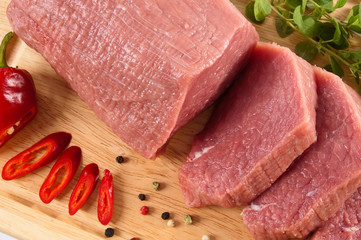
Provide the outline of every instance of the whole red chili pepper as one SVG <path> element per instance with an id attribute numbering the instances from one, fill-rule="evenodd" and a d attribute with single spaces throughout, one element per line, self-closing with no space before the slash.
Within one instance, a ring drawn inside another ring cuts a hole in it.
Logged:
<path id="1" fill-rule="evenodd" d="M 36 93 L 34 83 L 31 76 L 27 71 L 9 67 L 6 62 L 5 56 L 7 44 L 13 36 L 12 31 L 4 37 L 0 47 L 0 147 L 16 133 L 26 125 L 30 121 L 34 118 L 37 112 Z"/>
<path id="2" fill-rule="evenodd" d="M 112 217 L 113 207 L 113 179 L 112 175 L 108 169 L 104 169 L 104 176 L 101 182 L 99 189 L 99 194 L 97 211 L 99 220 L 103 225 L 107 225 L 110 221 Z"/>
<path id="3" fill-rule="evenodd" d="M 44 181 L 40 189 L 39 194 L 41 200 L 46 204 L 51 202 L 55 197 L 59 195 L 61 191 L 65 188 L 74 176 L 79 166 L 82 154 L 80 148 L 76 146 L 72 146 L 65 150 L 63 154 L 61 155 L 52 168 L 47 177 Z"/>
<path id="4" fill-rule="evenodd" d="M 8 161 L 4 166 L 2 170 L 2 178 L 5 180 L 11 180 L 25 175 L 28 173 L 45 165 L 56 159 L 64 150 L 69 144 L 72 136 L 68 133 L 62 132 L 57 132 L 47 136 L 29 148 L 23 151 Z"/>
<path id="5" fill-rule="evenodd" d="M 95 188 L 97 181 L 99 177 L 99 169 L 97 165 L 98 164 L 92 163 L 84 167 L 84 168 L 81 173 L 78 181 L 71 195 L 69 202 L 69 213 L 70 215 L 74 215 L 81 207 L 85 202 L 91 194 Z"/>

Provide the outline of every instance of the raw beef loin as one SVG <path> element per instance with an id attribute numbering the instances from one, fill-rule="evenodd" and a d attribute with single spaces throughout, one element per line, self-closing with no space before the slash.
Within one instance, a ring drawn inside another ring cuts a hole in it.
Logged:
<path id="1" fill-rule="evenodd" d="M 318 97 L 318 104 L 316 115 L 317 142 L 298 158 L 286 172 L 266 191 L 244 209 L 243 216 L 244 221 L 253 236 L 257 239 L 285 239 L 293 237 L 301 238 L 307 235 L 322 223 L 334 215 L 344 202 L 361 185 L 361 160 L 360 156 L 361 148 L 361 100 L 357 93 L 343 83 L 341 79 L 333 74 L 315 67 L 315 72 Z"/>
<path id="2" fill-rule="evenodd" d="M 342 207 L 333 217 L 323 224 L 321 228 L 317 230 L 315 234 L 312 236 L 312 240 L 357 240 L 361 239 L 361 188 L 359 188 L 345 203 Z"/>
<path id="3" fill-rule="evenodd" d="M 305 61 L 299 58 L 287 48 L 268 43 L 258 43 L 253 52 L 247 67 L 241 77 L 220 102 L 210 120 L 203 131 L 195 137 L 190 154 L 187 161 L 179 171 L 179 178 L 186 204 L 190 207 L 198 207 L 208 205 L 218 205 L 226 207 L 231 207 L 244 204 L 249 202 L 266 189 L 285 171 L 292 161 L 316 140 L 315 121 L 316 89 L 312 67 Z"/>
<path id="4" fill-rule="evenodd" d="M 12 0 L 7 9 L 7 14 L 14 31 L 30 46 L 40 52 L 56 71 L 60 75 L 68 81 L 71 86 L 96 114 L 101 119 L 126 143 L 147 158 L 153 158 L 163 150 L 168 140 L 177 130 L 210 104 L 221 94 L 244 64 L 258 37 L 254 28 L 228 0 L 114 0 L 100 1 L 78 0 Z"/>

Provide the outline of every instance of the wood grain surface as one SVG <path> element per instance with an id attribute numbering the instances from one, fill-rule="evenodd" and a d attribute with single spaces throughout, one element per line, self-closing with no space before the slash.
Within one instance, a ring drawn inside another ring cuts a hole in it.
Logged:
<path id="1" fill-rule="evenodd" d="M 0 150 L 0 168 L 7 160 L 45 136 L 56 131 L 66 131 L 71 133 L 73 137 L 71 144 L 80 146 L 83 151 L 83 158 L 80 168 L 91 162 L 99 164 L 102 178 L 105 167 L 110 170 L 114 177 L 114 216 L 109 226 L 115 229 L 114 239 L 130 239 L 137 236 L 140 240 L 163 239 L 175 239 L 179 240 L 200 239 L 206 234 L 211 236 L 212 240 L 252 239 L 242 221 L 241 215 L 242 207 L 227 209 L 219 207 L 210 207 L 194 209 L 187 208 L 184 203 L 177 176 L 177 171 L 186 158 L 190 148 L 193 136 L 202 129 L 211 112 L 210 108 L 178 132 L 171 140 L 166 152 L 154 161 L 143 158 L 125 144 L 102 122 L 94 114 L 61 77 L 59 77 L 42 56 L 23 43 L 19 38 L 15 37 L 10 44 L 7 55 L 9 65 L 26 69 L 32 74 L 37 90 L 39 113 L 33 121 L 4 146 Z M 91 196 L 81 210 L 73 216 L 68 215 L 68 203 L 71 192 L 80 174 L 80 169 L 69 185 L 51 204 L 43 204 L 38 196 L 39 188 L 53 164 L 50 164 L 19 179 L 11 181 L 0 180 L 0 231 L 20 239 L 103 239 L 106 227 L 99 223 L 96 212 L 97 200 L 97 189 Z M 274 18 L 268 18 L 264 24 L 256 26 L 262 41 L 274 41 L 293 50 L 295 45 L 302 37 L 296 33 L 285 39 L 279 38 L 274 27 Z M 11 0 L 0 0 L 0 38 L 12 29 L 6 17 L 6 8 Z M 167 227 L 167 221 L 160 219 L 163 211 L 169 211 L 171 217 L 175 222 L 175 228 Z M 243 14 L 248 0 L 233 1 Z M 186 214 L 192 215 L 194 221 L 192 225 L 185 225 L 183 219 Z M 148 205 L 150 210 L 148 215 L 141 215 L 139 210 L 142 205 Z M 153 181 L 159 181 L 162 187 L 156 192 L 150 187 Z M 360 0 L 349 0 L 344 10 L 348 12 L 351 7 Z M 119 155 L 126 157 L 125 163 L 119 164 L 114 159 Z M 326 64 L 323 58 L 319 58 L 313 63 L 322 66 Z M 140 201 L 137 196 L 143 192 L 147 197 L 146 201 Z M 341 17 L 346 14 L 339 10 L 335 15 Z M 349 74 L 346 79 L 352 81 Z"/>

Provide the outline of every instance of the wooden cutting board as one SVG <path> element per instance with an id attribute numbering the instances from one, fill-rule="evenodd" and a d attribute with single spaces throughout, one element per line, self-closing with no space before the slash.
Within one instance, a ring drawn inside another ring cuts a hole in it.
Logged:
<path id="1" fill-rule="evenodd" d="M 201 239 L 204 234 L 210 235 L 212 240 L 252 239 L 242 221 L 241 214 L 242 208 L 225 209 L 218 207 L 209 207 L 197 209 L 187 208 L 184 203 L 177 176 L 177 171 L 185 160 L 190 149 L 193 136 L 200 131 L 211 113 L 210 108 L 182 129 L 172 138 L 166 152 L 154 161 L 145 159 L 131 149 L 112 133 L 110 129 L 94 115 L 62 78 L 58 76 L 42 56 L 24 44 L 19 38 L 15 37 L 9 47 L 8 60 L 9 65 L 27 69 L 33 76 L 37 90 L 39 113 L 31 123 L 0 149 L 0 168 L 7 160 L 45 136 L 56 131 L 66 131 L 71 133 L 73 137 L 71 144 L 80 146 L 83 151 L 82 167 L 89 163 L 94 162 L 100 166 L 101 178 L 105 168 L 109 169 L 114 175 L 114 216 L 109 226 L 115 229 L 114 239 L 130 239 L 137 236 L 140 240 L 163 239 L 177 239 L 182 240 Z M 38 191 L 52 164 L 16 180 L 10 181 L 0 180 L 0 230 L 19 239 L 103 239 L 106 227 L 98 223 L 96 210 L 97 202 L 97 189 L 91 196 L 81 210 L 74 216 L 68 215 L 68 203 L 71 192 L 80 174 L 80 169 L 69 185 L 54 201 L 47 205 L 41 202 Z M 293 50 L 295 45 L 302 37 L 296 33 L 285 39 L 279 38 L 274 27 L 274 18 L 268 18 L 264 24 L 256 26 L 262 41 L 274 41 Z M 6 8 L 11 0 L 2 0 L 0 4 L 0 38 L 12 29 L 6 17 Z M 175 222 L 175 228 L 167 227 L 166 222 L 160 218 L 163 211 L 168 211 Z M 233 1 L 243 14 L 248 0 Z M 186 214 L 192 215 L 194 221 L 193 225 L 185 225 L 183 219 Z M 148 205 L 150 210 L 148 215 L 141 215 L 139 210 L 142 205 Z M 156 192 L 150 187 L 153 181 L 159 181 L 162 187 Z M 345 8 L 348 13 L 350 7 L 359 2 L 359 0 L 349 0 Z M 117 155 L 123 155 L 127 160 L 119 165 L 115 160 Z M 326 61 L 320 57 L 314 63 L 320 66 L 326 65 Z M 137 197 L 139 193 L 144 193 L 148 199 L 142 202 Z M 335 14 L 341 17 L 346 14 L 340 11 Z M 352 82 L 352 78 L 348 74 L 347 79 Z"/>

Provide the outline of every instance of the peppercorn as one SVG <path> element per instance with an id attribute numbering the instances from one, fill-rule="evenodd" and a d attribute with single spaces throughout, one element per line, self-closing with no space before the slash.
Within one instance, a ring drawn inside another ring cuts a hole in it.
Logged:
<path id="1" fill-rule="evenodd" d="M 210 236 L 206 235 L 203 235 L 202 238 L 202 240 L 210 240 Z"/>
<path id="2" fill-rule="evenodd" d="M 192 217 L 190 215 L 186 215 L 184 218 L 185 225 L 186 224 L 188 225 L 192 224 Z"/>
<path id="3" fill-rule="evenodd" d="M 146 215 L 148 213 L 149 209 L 147 206 L 143 206 L 140 208 L 140 212 L 142 215 Z"/>
<path id="4" fill-rule="evenodd" d="M 146 198 L 147 197 L 143 194 L 139 194 L 138 197 L 141 201 L 144 201 Z"/>
<path id="5" fill-rule="evenodd" d="M 117 162 L 120 163 L 124 162 L 124 157 L 122 156 L 117 156 L 116 159 Z"/>
<path id="6" fill-rule="evenodd" d="M 160 183 L 158 182 L 153 182 L 152 184 L 152 188 L 156 191 L 159 189 L 160 185 Z"/>
<path id="7" fill-rule="evenodd" d="M 167 224 L 168 227 L 174 227 L 175 225 L 174 219 L 173 221 L 172 219 L 168 221 Z"/>
<path id="8" fill-rule="evenodd" d="M 163 212 L 161 216 L 162 219 L 165 220 L 169 219 L 170 215 L 169 212 Z"/>
<path id="9" fill-rule="evenodd" d="M 129 240 L 140 240 L 138 238 L 134 237 Z"/>
<path id="10" fill-rule="evenodd" d="M 105 236 L 108 237 L 112 237 L 114 234 L 114 229 L 110 228 L 107 228 L 105 231 Z"/>

